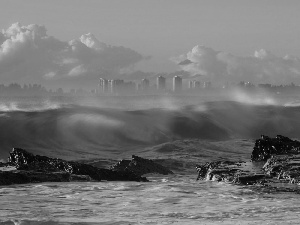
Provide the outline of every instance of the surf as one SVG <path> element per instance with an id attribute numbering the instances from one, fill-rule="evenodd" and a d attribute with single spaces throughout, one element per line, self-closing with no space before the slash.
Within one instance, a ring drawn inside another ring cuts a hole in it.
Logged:
<path id="1" fill-rule="evenodd" d="M 137 148 L 143 148 L 177 140 L 194 139 L 215 141 L 226 140 L 237 138 L 254 139 L 262 134 L 273 136 L 280 134 L 293 138 L 297 138 L 300 131 L 300 111 L 298 106 L 262 105 L 256 105 L 231 101 L 216 101 L 170 108 L 157 108 L 131 109 L 109 108 L 88 105 L 72 104 L 60 104 L 35 106 L 22 108 L 16 105 L 10 110 L 0 108 L 0 124 L 2 128 L 0 132 L 0 158 L 5 158 L 10 150 L 14 147 L 21 147 L 32 151 L 37 154 L 61 157 L 65 159 L 83 157 L 83 158 L 104 157 Z"/>

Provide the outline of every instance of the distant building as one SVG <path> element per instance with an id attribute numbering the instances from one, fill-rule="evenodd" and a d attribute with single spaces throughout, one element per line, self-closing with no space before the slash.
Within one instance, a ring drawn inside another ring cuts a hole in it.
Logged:
<path id="1" fill-rule="evenodd" d="M 178 92 L 182 91 L 182 78 L 179 76 L 174 76 L 173 79 L 173 90 L 174 92 Z"/>
<path id="2" fill-rule="evenodd" d="M 160 77 L 157 77 L 157 89 L 160 90 L 165 90 L 166 88 L 166 78 L 162 76 L 158 76 Z"/>
<path id="3" fill-rule="evenodd" d="M 124 82 L 126 81 L 119 79 L 115 79 L 117 80 L 109 80 L 107 81 L 108 83 L 107 93 L 114 94 L 123 94 L 132 93 L 136 90 L 136 86 L 135 82 L 130 81 L 128 82 Z"/>
<path id="4" fill-rule="evenodd" d="M 201 88 L 201 82 L 199 81 L 193 81 L 193 86 L 196 90 L 197 89 Z"/>
<path id="5" fill-rule="evenodd" d="M 193 81 L 191 79 L 188 84 L 188 88 L 191 89 L 195 88 L 193 86 Z"/>
<path id="6" fill-rule="evenodd" d="M 144 78 L 141 82 L 141 88 L 140 86 L 141 90 L 143 90 L 144 91 L 149 89 L 150 85 L 150 84 L 149 80 L 145 78 L 145 80 Z"/>
<path id="7" fill-rule="evenodd" d="M 124 84 L 124 80 L 116 79 L 118 80 L 110 80 L 109 82 L 109 86 L 110 88 L 109 89 L 111 93 L 118 93 L 120 90 L 123 84 Z"/>
<path id="8" fill-rule="evenodd" d="M 199 89 L 201 86 L 201 82 L 199 81 L 194 80 L 190 80 L 188 84 L 188 88 L 191 89 Z"/>
<path id="9" fill-rule="evenodd" d="M 100 77 L 98 87 L 99 93 L 108 93 L 109 91 L 109 80 L 101 78 Z"/>
<path id="10" fill-rule="evenodd" d="M 270 84 L 258 84 L 258 87 L 261 88 L 265 88 L 269 89 L 273 86 Z"/>
<path id="11" fill-rule="evenodd" d="M 248 88 L 252 88 L 256 86 L 250 82 L 240 81 L 242 82 L 239 82 L 238 86 Z"/>
<path id="12" fill-rule="evenodd" d="M 212 87 L 212 86 L 211 82 L 204 82 L 203 84 L 203 88 L 207 89 Z"/>
<path id="13" fill-rule="evenodd" d="M 256 86 L 250 82 L 246 82 L 245 85 L 245 87 L 250 88 L 254 88 Z"/>

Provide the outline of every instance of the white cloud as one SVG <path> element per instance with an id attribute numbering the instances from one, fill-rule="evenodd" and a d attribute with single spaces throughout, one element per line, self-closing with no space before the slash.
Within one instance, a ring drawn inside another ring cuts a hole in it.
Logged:
<path id="1" fill-rule="evenodd" d="M 89 33 L 81 36 L 80 38 L 69 41 L 70 42 L 61 41 L 54 37 L 48 35 L 45 27 L 40 25 L 32 24 L 27 26 L 23 26 L 19 23 L 14 23 L 8 29 L 0 31 L 0 83 L 6 82 L 37 83 L 48 83 L 51 79 L 59 83 L 59 79 L 68 79 L 68 82 L 72 82 L 72 77 L 84 76 L 86 81 L 90 79 L 90 83 L 94 85 L 95 79 L 102 71 L 108 71 L 107 74 L 117 74 L 121 69 L 130 68 L 145 58 L 133 50 L 119 46 L 110 46 L 98 40 L 93 34 Z"/>
<path id="2" fill-rule="evenodd" d="M 54 72 L 49 72 L 45 74 L 44 77 L 48 79 L 50 79 L 56 76 L 56 73 Z"/>
<path id="3" fill-rule="evenodd" d="M 83 65 L 78 65 L 80 66 L 77 66 L 71 69 L 68 74 L 70 76 L 78 76 L 83 74 L 87 72 L 87 71 L 84 67 Z"/>
<path id="4" fill-rule="evenodd" d="M 96 39 L 94 35 L 90 33 L 83 35 L 80 37 L 80 41 L 87 46 L 87 47 L 92 48 L 96 50 L 102 50 L 108 47 L 107 46 L 105 43 L 101 42 L 100 41 Z"/>
<path id="5" fill-rule="evenodd" d="M 192 75 L 201 74 L 205 76 L 205 79 L 221 84 L 228 81 L 233 82 L 246 81 L 256 83 L 261 83 L 284 84 L 293 82 L 296 83 L 300 83 L 300 78 L 299 74 L 300 68 L 300 62 L 299 58 L 290 56 L 281 57 L 263 49 L 254 52 L 254 56 L 243 57 L 220 51 L 217 51 L 211 48 L 203 46 L 196 46 L 186 54 L 173 58 L 173 60 L 179 65 L 181 69 L 188 72 Z"/>

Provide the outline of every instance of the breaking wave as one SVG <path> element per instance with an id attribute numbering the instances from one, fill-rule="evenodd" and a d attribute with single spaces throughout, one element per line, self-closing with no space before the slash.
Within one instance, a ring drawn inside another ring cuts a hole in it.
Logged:
<path id="1" fill-rule="evenodd" d="M 0 106 L 0 141 L 0 158 L 5 158 L 12 147 L 23 147 L 37 153 L 58 156 L 68 158 L 80 154 L 88 158 L 107 152 L 118 154 L 123 151 L 144 146 L 152 146 L 175 140 L 192 139 L 226 140 L 234 138 L 256 138 L 263 134 L 273 136 L 279 134 L 297 138 L 300 132 L 300 112 L 299 107 L 264 105 L 252 105 L 239 103 L 231 101 L 221 101 L 217 102 L 209 102 L 197 105 L 187 106 L 173 110 L 159 108 L 155 109 L 127 110 L 74 105 L 52 105 L 22 109 L 18 106 L 12 104 L 10 109 Z"/>

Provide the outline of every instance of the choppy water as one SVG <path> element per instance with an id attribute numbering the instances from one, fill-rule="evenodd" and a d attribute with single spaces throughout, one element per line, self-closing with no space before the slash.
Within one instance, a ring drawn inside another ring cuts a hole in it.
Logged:
<path id="1" fill-rule="evenodd" d="M 94 165 L 106 167 L 123 158 L 130 158 L 131 154 L 153 159 L 174 171 L 175 175 L 169 176 L 149 175 L 150 183 L 127 182 L 51 183 L 5 186 L 0 187 L 0 224 L 155 224 L 298 224 L 300 220 L 300 206 L 299 195 L 292 193 L 274 193 L 221 183 L 196 181 L 195 164 L 221 159 L 249 160 L 255 138 L 263 134 L 272 136 L 280 134 L 299 139 L 300 129 L 300 109 L 297 103 L 297 98 L 283 98 L 279 99 L 268 97 L 253 98 L 247 96 L 242 99 L 219 99 L 214 96 L 210 99 L 195 97 L 108 97 L 100 99 L 71 99 L 65 98 L 43 99 L 2 99 L 0 106 L 0 158 L 5 159 L 12 147 L 21 147 L 39 154 L 73 160 L 85 160 Z"/>
<path id="2" fill-rule="evenodd" d="M 170 178 L 152 177 L 150 183 L 119 182 L 75 183 L 60 184 L 56 183 L 49 183 L 34 185 L 24 185 L 12 187 L 4 187 L 0 189 L 1 199 L 0 213 L 2 217 L 1 221 L 16 221 L 24 221 L 20 224 L 49 224 L 49 220 L 55 224 L 85 223 L 116 224 L 298 224 L 299 218 L 300 203 L 297 195 L 280 193 L 272 194 L 261 193 L 248 189 L 225 184 L 206 182 L 196 182 L 194 177 L 185 177 L 175 176 Z"/>

